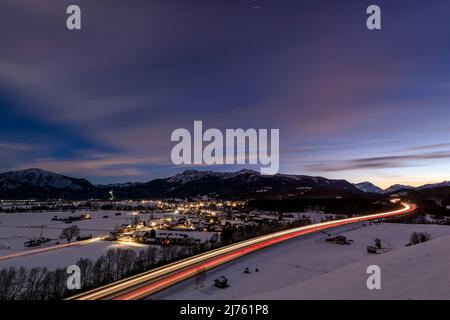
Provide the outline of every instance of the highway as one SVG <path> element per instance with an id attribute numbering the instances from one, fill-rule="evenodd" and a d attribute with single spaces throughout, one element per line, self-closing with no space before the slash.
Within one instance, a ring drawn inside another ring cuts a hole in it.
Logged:
<path id="1" fill-rule="evenodd" d="M 406 203 L 402 203 L 403 208 L 398 210 L 319 223 L 285 230 L 251 239 L 219 248 L 211 251 L 184 259 L 146 272 L 75 296 L 69 298 L 68 300 L 134 300 L 141 299 L 200 273 L 219 266 L 242 256 L 293 238 L 334 227 L 341 226 L 364 221 L 381 219 L 408 214 L 416 209 L 415 205 Z"/>

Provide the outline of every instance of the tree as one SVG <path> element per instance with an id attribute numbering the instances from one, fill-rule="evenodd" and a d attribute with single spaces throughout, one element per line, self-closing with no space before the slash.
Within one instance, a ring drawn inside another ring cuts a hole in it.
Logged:
<path id="1" fill-rule="evenodd" d="M 163 246 L 161 248 L 161 253 L 162 261 L 166 262 L 171 262 L 175 260 L 179 257 L 179 252 L 178 248 L 170 244 L 169 245 Z"/>
<path id="2" fill-rule="evenodd" d="M 73 238 L 79 236 L 80 232 L 79 226 L 73 225 L 62 230 L 62 232 L 60 236 L 60 239 L 67 240 L 68 243 L 70 243 Z"/>
<path id="3" fill-rule="evenodd" d="M 216 244 L 219 240 L 218 234 L 216 233 L 214 233 L 211 237 L 209 241 L 210 241 L 211 244 Z"/>
<path id="4" fill-rule="evenodd" d="M 233 228 L 230 222 L 226 222 L 222 229 L 221 236 L 221 241 L 225 244 L 231 243 L 233 236 Z"/>
<path id="5" fill-rule="evenodd" d="M 14 286 L 17 274 L 17 270 L 13 267 L 9 267 L 9 269 L 3 268 L 0 272 L 0 300 L 11 300 L 17 297 L 15 295 L 14 292 Z"/>
<path id="6" fill-rule="evenodd" d="M 85 258 L 80 258 L 76 263 L 77 266 L 80 267 L 81 272 L 80 277 L 82 282 L 81 287 L 83 288 L 87 288 L 91 287 L 92 283 L 94 280 L 92 275 L 94 266 L 93 262 L 89 259 Z"/>
<path id="7" fill-rule="evenodd" d="M 428 241 L 431 239 L 431 235 L 429 233 L 425 232 L 412 232 L 410 236 L 410 242 L 406 245 L 413 245 Z"/>
<path id="8" fill-rule="evenodd" d="M 142 272 L 154 267 L 156 265 L 159 254 L 159 250 L 153 246 L 149 246 L 146 250 L 140 250 L 135 260 L 136 260 L 134 264 L 136 271 L 141 272 Z"/>

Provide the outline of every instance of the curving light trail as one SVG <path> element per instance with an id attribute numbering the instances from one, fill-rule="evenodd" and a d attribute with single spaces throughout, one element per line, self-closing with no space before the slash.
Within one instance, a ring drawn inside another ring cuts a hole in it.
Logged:
<path id="1" fill-rule="evenodd" d="M 330 228 L 364 221 L 380 219 L 403 215 L 411 212 L 415 210 L 416 206 L 412 204 L 402 203 L 402 209 L 381 213 L 313 224 L 282 231 L 262 236 L 230 245 L 201 254 L 125 279 L 78 295 L 70 298 L 72 300 L 93 300 L 102 299 L 125 300 L 133 300 L 140 299 L 162 290 L 184 280 L 194 276 L 199 273 L 219 266 L 223 264 L 255 251 L 299 236 Z"/>

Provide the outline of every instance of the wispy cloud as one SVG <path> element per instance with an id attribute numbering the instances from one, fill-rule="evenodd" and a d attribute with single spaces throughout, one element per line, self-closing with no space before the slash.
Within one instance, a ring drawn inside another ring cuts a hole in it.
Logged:
<path id="1" fill-rule="evenodd" d="M 443 151 L 441 152 L 434 152 L 417 154 L 401 155 L 379 157 L 365 158 L 353 159 L 345 161 L 309 164 L 307 166 L 310 170 L 318 172 L 324 172 L 345 171 L 367 169 L 380 169 L 404 167 L 417 166 L 420 165 L 413 161 L 420 160 L 450 159 L 450 151 Z"/>
<path id="2" fill-rule="evenodd" d="M 441 143 L 437 144 L 433 144 L 417 146 L 409 148 L 403 149 L 406 151 L 415 151 L 426 150 L 439 149 L 446 148 L 450 147 L 450 143 Z"/>
<path id="3" fill-rule="evenodd" d="M 9 150 L 24 151 L 33 151 L 37 150 L 42 148 L 41 147 L 35 144 L 17 143 L 10 143 L 0 142 L 0 150 L 3 149 Z"/>
<path id="4" fill-rule="evenodd" d="M 230 128 L 280 128 L 281 161 L 297 173 L 361 170 L 363 176 L 373 169 L 417 165 L 416 161 L 446 159 L 447 155 L 413 155 L 420 152 L 449 148 L 450 143 L 442 143 L 442 127 L 448 126 L 450 96 L 448 89 L 450 69 L 447 40 L 450 28 L 443 27 L 448 21 L 442 8 L 448 1 L 438 1 L 440 8 L 427 6 L 427 17 L 422 17 L 425 4 L 410 5 L 406 0 L 391 1 L 381 0 L 381 5 L 399 22 L 387 32 L 370 36 L 364 26 L 357 1 L 287 1 L 282 4 L 274 3 L 254 11 L 246 1 L 234 1 L 136 0 L 131 7 L 123 1 L 110 1 L 107 6 L 98 1 L 78 0 L 83 12 L 83 31 L 69 33 L 64 26 L 64 15 L 68 0 L 2 0 L 0 4 L 0 21 L 11 28 L 0 28 L 2 47 L 0 62 L 0 138 L 0 168 L 38 167 L 67 174 L 133 179 L 160 166 L 171 172 L 170 152 L 171 148 L 170 133 L 178 127 L 191 128 L 193 120 L 203 120 L 205 127 Z M 428 135 L 435 145 L 411 147 L 411 134 Z M 409 8 L 408 19 L 424 21 L 428 28 L 416 27 L 403 20 L 405 5 Z M 363 158 L 367 154 L 388 155 L 394 147 L 407 156 Z M 324 160 L 354 158 L 361 158 L 333 163 Z M 395 146 L 387 146 L 389 140 L 399 141 Z M 95 155 L 81 151 L 91 147 Z M 38 141 L 35 146 L 27 145 L 31 141 Z"/>

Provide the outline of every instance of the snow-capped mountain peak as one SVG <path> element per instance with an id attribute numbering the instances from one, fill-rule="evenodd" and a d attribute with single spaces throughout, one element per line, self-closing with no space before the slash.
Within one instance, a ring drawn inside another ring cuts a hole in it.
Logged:
<path id="1" fill-rule="evenodd" d="M 220 172 L 206 171 L 196 170 L 190 169 L 192 170 L 187 170 L 181 173 L 171 177 L 167 179 L 167 182 L 172 183 L 187 184 L 185 183 L 196 181 L 205 178 L 216 177 L 220 179 L 225 179 L 232 178 L 243 175 L 260 175 L 259 173 L 253 170 L 247 169 L 243 169 L 239 171 L 235 172 Z"/>
<path id="2" fill-rule="evenodd" d="M 360 183 L 355 184 L 355 187 L 364 192 L 371 193 L 383 193 L 383 189 L 380 188 L 370 182 L 366 182 L 368 181 Z"/>
<path id="3" fill-rule="evenodd" d="M 407 185 L 397 184 L 395 184 L 391 186 L 383 191 L 384 194 L 388 194 L 397 192 L 403 190 L 414 190 L 415 188 L 411 186 Z"/>
<path id="4" fill-rule="evenodd" d="M 418 187 L 408 186 L 410 185 L 396 184 L 392 185 L 386 189 L 382 189 L 376 186 L 370 182 L 365 182 L 354 184 L 359 190 L 369 193 L 391 194 L 400 191 L 407 191 L 422 190 L 443 187 L 450 187 L 450 181 L 445 181 L 438 183 L 428 184 Z"/>
<path id="5" fill-rule="evenodd" d="M 236 175 L 249 174 L 254 175 L 260 175 L 260 173 L 254 170 L 248 169 L 243 169 L 238 171 L 233 175 Z"/>
<path id="6" fill-rule="evenodd" d="M 427 184 L 420 187 L 418 188 L 421 189 L 428 189 L 442 187 L 450 187 L 450 181 L 443 181 L 445 182 L 431 184 Z"/>
<path id="7" fill-rule="evenodd" d="M 176 183 L 183 184 L 194 181 L 199 180 L 203 178 L 213 176 L 217 176 L 217 173 L 210 171 L 209 171 L 187 170 L 186 171 L 171 177 L 167 180 L 170 183 Z"/>
<path id="8" fill-rule="evenodd" d="M 91 184 L 85 179 L 76 179 L 53 173 L 40 169 L 33 168 L 31 169 L 17 171 L 13 171 L 0 174 L 0 186 L 7 189 L 16 189 L 24 186 L 31 187 L 52 187 L 58 189 L 64 189 L 66 188 L 78 190 Z"/>

